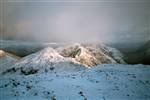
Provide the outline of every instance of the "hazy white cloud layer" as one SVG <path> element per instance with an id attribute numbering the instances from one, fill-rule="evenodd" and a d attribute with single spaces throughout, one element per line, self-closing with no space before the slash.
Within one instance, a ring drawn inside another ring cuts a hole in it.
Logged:
<path id="1" fill-rule="evenodd" d="M 97 1 L 90 0 L 86 1 L 71 1 L 67 2 L 66 0 L 57 1 L 53 1 L 47 0 L 41 1 L 41 0 L 34 2 L 30 0 L 18 0 L 14 2 L 11 0 L 3 0 L 3 3 L 1 0 L 1 14 L 0 18 L 1 24 L 0 22 L 1 38 L 7 37 L 6 38 L 29 40 L 47 41 L 54 42 L 52 41 L 74 42 L 113 42 L 111 43 L 118 42 L 139 42 L 145 41 L 149 38 L 150 32 L 150 4 L 149 0 L 134 0 L 126 1 L 122 0 L 104 1 L 101 0 Z"/>

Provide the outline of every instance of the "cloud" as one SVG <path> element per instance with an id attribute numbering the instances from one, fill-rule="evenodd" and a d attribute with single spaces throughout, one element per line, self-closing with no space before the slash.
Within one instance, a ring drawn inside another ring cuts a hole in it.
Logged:
<path id="1" fill-rule="evenodd" d="M 3 21 L 5 18 L 5 25 L 1 25 L 3 30 L 5 37 L 10 37 L 14 39 L 21 39 L 28 40 L 28 39 L 40 41 L 61 42 L 59 41 L 66 42 L 119 42 L 123 41 L 124 42 L 129 42 L 144 41 L 150 31 L 146 30 L 149 28 L 149 8 L 150 8 L 149 4 L 146 0 L 142 2 L 135 1 L 131 3 L 129 2 L 123 2 L 119 0 L 118 1 L 110 2 L 54 2 L 6 2 L 3 12 L 3 17 L 4 15 Z"/>

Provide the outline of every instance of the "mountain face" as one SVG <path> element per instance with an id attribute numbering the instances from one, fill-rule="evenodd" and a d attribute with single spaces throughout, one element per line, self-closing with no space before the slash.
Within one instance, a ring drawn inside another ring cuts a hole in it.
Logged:
<path id="1" fill-rule="evenodd" d="M 34 53 L 23 58 L 8 70 L 3 73 L 5 73 L 9 72 L 10 73 L 15 73 L 28 75 L 31 74 L 47 72 L 51 72 L 66 71 L 77 71 L 91 67 L 94 67 L 95 65 L 102 64 L 111 64 L 124 63 L 121 53 L 115 49 L 109 47 L 109 48 L 103 45 L 99 45 L 83 44 L 72 44 L 74 45 L 69 45 L 61 47 L 54 49 L 50 47 L 48 47 L 35 53 Z"/>
<path id="2" fill-rule="evenodd" d="M 90 66 L 94 66 L 94 65 L 106 63 L 108 64 L 125 63 L 123 59 L 123 55 L 117 50 L 113 48 L 107 47 L 103 45 L 99 45 L 87 44 L 76 44 L 72 45 L 64 47 L 58 48 L 57 50 L 60 54 L 61 55 L 65 57 L 69 57 L 73 58 L 77 61 L 84 65 Z"/>
<path id="3" fill-rule="evenodd" d="M 13 66 L 11 67 L 13 68 L 8 71 L 10 72 L 28 75 L 28 74 L 32 74 L 45 72 L 66 71 L 70 70 L 71 71 L 75 71 L 80 70 L 86 68 L 84 67 L 80 64 L 74 60 L 73 59 L 65 58 L 58 53 L 52 48 L 48 47 L 49 48 L 46 48 L 40 51 L 25 57 L 22 59 L 17 63 Z"/>
<path id="4" fill-rule="evenodd" d="M 106 46 L 102 44 L 84 44 L 83 46 L 93 53 L 94 55 L 95 56 L 100 57 L 96 54 L 103 54 L 103 55 L 108 57 L 106 58 L 112 59 L 117 63 L 121 64 L 125 64 L 126 62 L 123 60 L 124 56 L 120 51 L 114 48 Z M 105 63 L 110 63 L 108 62 L 102 62 Z"/>
<path id="5" fill-rule="evenodd" d="M 0 50 L 0 73 L 1 73 L 6 70 L 8 69 L 20 59 L 20 58 L 14 55 L 9 53 L 2 50 Z"/>

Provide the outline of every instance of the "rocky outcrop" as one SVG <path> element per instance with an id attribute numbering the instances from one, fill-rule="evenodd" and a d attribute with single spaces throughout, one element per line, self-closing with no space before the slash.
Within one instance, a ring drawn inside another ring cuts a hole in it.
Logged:
<path id="1" fill-rule="evenodd" d="M 117 50 L 113 48 L 109 48 L 102 45 L 98 45 L 86 44 L 74 44 L 69 46 L 58 48 L 57 49 L 57 50 L 60 54 L 61 55 L 65 57 L 73 58 L 77 61 L 84 65 L 89 66 L 93 66 L 99 64 L 107 63 L 108 64 L 125 63 L 122 57 L 122 54 Z"/>

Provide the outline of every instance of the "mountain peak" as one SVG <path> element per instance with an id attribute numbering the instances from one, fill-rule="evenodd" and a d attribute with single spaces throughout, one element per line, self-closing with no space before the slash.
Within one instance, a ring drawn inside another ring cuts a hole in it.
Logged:
<path id="1" fill-rule="evenodd" d="M 71 45 L 63 47 L 57 48 L 58 53 L 64 57 L 74 58 L 77 61 L 84 65 L 89 66 L 87 67 L 93 66 L 98 64 L 107 63 L 113 64 L 118 63 L 124 63 L 123 59 L 122 58 L 122 54 L 121 56 L 120 52 L 115 49 L 108 47 L 104 45 L 98 44 L 75 44 Z"/>

